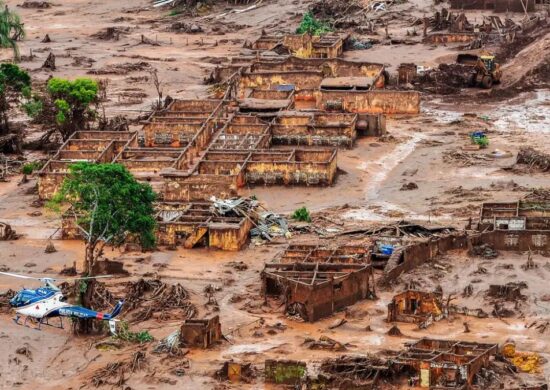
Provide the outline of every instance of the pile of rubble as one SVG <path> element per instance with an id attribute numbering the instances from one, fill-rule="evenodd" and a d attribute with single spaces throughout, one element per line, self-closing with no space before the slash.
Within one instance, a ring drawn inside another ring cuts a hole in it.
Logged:
<path id="1" fill-rule="evenodd" d="M 545 172 L 550 171 L 550 155 L 538 151 L 530 147 L 525 148 L 521 148 L 518 153 L 516 163 L 521 164 L 528 165 L 530 170 L 534 167 L 540 170 Z"/>
<path id="2" fill-rule="evenodd" d="M 6 314 L 10 312 L 11 312 L 11 307 L 9 303 L 10 300 L 15 296 L 16 292 L 10 289 L 4 293 L 0 294 L 0 313 L 2 313 Z"/>
<path id="3" fill-rule="evenodd" d="M 196 308 L 189 300 L 189 292 L 180 284 L 171 285 L 156 279 L 149 280 L 141 279 L 136 282 L 128 282 L 124 291 L 127 291 L 126 298 L 126 303 L 128 310 L 136 310 L 132 317 L 131 321 L 136 322 L 146 321 L 154 316 L 158 312 L 161 319 L 166 319 L 169 314 L 168 312 L 174 309 L 183 314 L 177 318 L 192 318 L 196 316 L 197 312 Z"/>
<path id="4" fill-rule="evenodd" d="M 213 214 L 224 217 L 244 217 L 252 221 L 254 227 L 250 231 L 251 236 L 257 241 L 261 241 L 266 240 L 271 241 L 273 238 L 281 236 L 288 237 L 290 233 L 286 219 L 279 215 L 271 212 L 262 207 L 258 200 L 251 198 L 233 198 L 224 200 L 211 197 Z"/>
<path id="5" fill-rule="evenodd" d="M 94 295 L 92 299 L 92 308 L 99 310 L 110 309 L 121 295 L 125 300 L 124 312 L 127 314 L 130 322 L 139 322 L 146 321 L 154 316 L 162 320 L 174 317 L 181 319 L 194 318 L 197 314 L 197 308 L 189 300 L 189 292 L 180 284 L 169 284 L 157 279 L 139 279 L 138 281 L 124 283 L 123 294 L 115 293 L 110 290 L 102 282 L 95 282 Z"/>
<path id="6" fill-rule="evenodd" d="M 15 240 L 19 238 L 19 236 L 16 232 L 16 231 L 12 229 L 11 225 L 8 224 L 3 222 L 0 222 L 0 241 L 2 241 Z"/>

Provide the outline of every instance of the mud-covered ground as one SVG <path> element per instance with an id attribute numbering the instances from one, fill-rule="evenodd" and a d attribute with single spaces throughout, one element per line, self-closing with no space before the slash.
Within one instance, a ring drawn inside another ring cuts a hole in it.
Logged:
<path id="1" fill-rule="evenodd" d="M 549 259 L 535 254 L 538 270 L 525 271 L 520 267 L 526 260 L 526 254 L 502 253 L 494 260 L 471 258 L 462 253 L 451 254 L 402 277 L 395 285 L 378 291 L 378 300 L 358 302 L 345 311 L 311 325 L 286 318 L 277 308 L 262 305 L 259 271 L 283 249 L 287 241 L 281 239 L 274 244 L 250 247 L 238 253 L 206 250 L 161 250 L 145 255 L 108 250 L 107 258 L 124 257 L 129 277 L 111 279 L 106 283 L 114 288 L 124 282 L 155 273 L 171 284 L 179 282 L 188 290 L 201 315 L 219 313 L 223 332 L 229 339 L 211 350 L 191 350 L 185 357 L 171 358 L 151 354 L 152 346 L 124 345 L 119 349 L 97 349 L 96 344 L 103 339 L 72 336 L 70 329 L 47 328 L 41 332 L 13 324 L 8 313 L 0 315 L 0 335 L 4 352 L 0 357 L 0 389 L 68 389 L 93 388 L 92 375 L 108 363 L 127 360 L 140 348 L 147 351 L 144 368 L 125 375 L 126 385 L 133 389 L 212 388 L 264 388 L 262 380 L 249 384 L 219 384 L 212 375 L 229 358 L 262 366 L 265 358 L 286 358 L 316 361 L 338 354 L 332 351 L 311 351 L 303 340 L 324 335 L 348 344 L 346 353 L 374 353 L 402 348 L 404 342 L 426 336 L 499 343 L 512 338 L 519 350 L 536 352 L 550 361 L 550 329 L 543 335 L 526 324 L 550 319 L 550 304 L 543 299 L 548 292 Z M 550 90 L 533 90 L 499 101 L 485 100 L 476 89 L 463 92 L 460 100 L 430 95 L 423 96 L 421 114 L 413 117 L 393 117 L 388 120 L 389 137 L 359 139 L 353 149 L 338 151 L 339 176 L 334 186 L 328 188 L 258 187 L 243 189 L 242 194 L 255 194 L 272 211 L 287 214 L 303 204 L 316 213 L 350 227 L 407 219 L 463 227 L 469 217 L 478 215 L 480 202 L 519 199 L 534 188 L 549 187 L 550 175 L 514 166 L 518 148 L 529 145 L 550 154 Z M 134 2 L 62 0 L 43 10 L 17 8 L 27 28 L 27 38 L 21 44 L 21 54 L 35 57 L 20 64 L 31 71 L 34 79 L 46 80 L 49 76 L 74 77 L 85 75 L 108 80 L 107 116 L 124 115 L 133 118 L 148 110 L 156 95 L 149 71 L 157 68 L 165 95 L 183 98 L 205 97 L 209 93 L 202 80 L 217 63 L 238 52 L 246 40 L 254 40 L 262 31 L 292 31 L 309 2 L 285 0 L 267 1 L 256 9 L 206 20 L 206 14 L 192 18 L 183 15 L 169 16 L 169 10 L 152 8 L 150 1 L 138 0 Z M 35 178 L 23 185 L 17 176 L 0 185 L 0 220 L 11 224 L 22 237 L 16 241 L 0 242 L 0 268 L 30 275 L 56 275 L 64 266 L 81 265 L 83 246 L 80 242 L 58 240 L 59 217 L 43 207 L 33 207 Z M 391 324 L 385 322 L 387 305 L 394 293 L 412 280 L 428 290 L 441 286 L 445 295 L 457 295 L 456 304 L 491 310 L 491 303 L 484 294 L 490 283 L 527 282 L 526 298 L 513 317 L 481 319 L 456 316 L 437 323 L 428 330 L 418 330 L 413 325 L 399 324 L 403 337 L 387 336 Z M 392 71 L 401 62 L 415 61 L 429 67 L 445 61 L 457 54 L 453 46 L 397 45 L 376 45 L 371 49 L 346 53 L 347 58 L 386 63 Z M 422 0 L 396 5 L 395 21 L 388 26 L 393 39 L 406 37 L 406 17 L 433 11 L 433 6 Z M 517 82 L 517 71 L 528 61 L 537 62 L 549 48 L 542 43 L 508 62 L 502 88 Z M 180 321 L 154 319 L 133 325 L 134 330 L 146 329 L 159 340 L 178 328 Z M 470 150 L 469 132 L 486 129 L 490 142 L 488 149 Z M 36 286 L 32 283 L 0 277 L 0 291 Z M 176 33 L 169 28 L 177 21 L 202 27 L 203 33 Z M 50 51 L 56 55 L 57 71 L 39 69 Z M 119 28 L 118 38 L 100 39 L 91 36 L 110 27 Z M 208 285 L 216 286 L 214 296 L 220 312 L 208 305 L 204 290 Z M 113 75 L 112 65 L 137 64 L 131 72 L 124 69 Z M 473 284 L 475 293 L 466 299 L 460 295 L 466 285 Z M 53 254 L 43 253 L 50 237 L 58 251 Z M 227 12 L 225 3 L 208 11 L 212 16 Z M 522 373 L 517 380 L 529 383 L 538 377 Z M 413 181 L 419 188 L 402 192 L 402 185 Z M 329 326 L 342 317 L 347 323 L 330 331 Z M 32 353 L 25 357 L 15 351 L 25 345 Z M 233 262 L 244 262 L 246 270 L 235 269 Z M 550 378 L 550 364 L 544 364 L 544 376 Z M 465 334 L 463 322 L 468 321 L 471 332 Z M 29 129 L 29 139 L 36 135 L 34 127 Z M 13 8 L 22 1 L 6 1 Z M 156 44 L 142 43 L 142 35 Z M 40 43 L 47 33 L 51 43 Z M 291 240 L 305 240 L 310 236 L 296 237 Z M 470 11 L 467 16 L 474 19 L 477 13 Z"/>

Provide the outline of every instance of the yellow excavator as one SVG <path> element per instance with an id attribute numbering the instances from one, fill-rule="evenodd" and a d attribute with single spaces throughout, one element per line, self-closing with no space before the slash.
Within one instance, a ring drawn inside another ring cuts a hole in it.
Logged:
<path id="1" fill-rule="evenodd" d="M 478 86 L 488 89 L 500 82 L 502 74 L 499 64 L 495 62 L 495 56 L 488 54 L 479 55 L 467 54 L 459 54 L 457 58 L 457 63 L 473 68 L 469 77 L 468 84 L 473 87 Z"/>

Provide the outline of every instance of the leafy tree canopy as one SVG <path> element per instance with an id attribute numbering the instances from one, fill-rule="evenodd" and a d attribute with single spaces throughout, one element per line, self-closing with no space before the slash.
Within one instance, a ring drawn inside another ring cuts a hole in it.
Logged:
<path id="1" fill-rule="evenodd" d="M 330 32 L 331 30 L 330 26 L 325 22 L 320 21 L 315 18 L 311 12 L 306 12 L 304 15 L 302 20 L 296 32 L 299 34 L 305 34 L 307 33 L 312 35 L 317 36 Z"/>
<path id="2" fill-rule="evenodd" d="M 77 223 L 89 245 L 99 241 L 119 246 L 129 234 L 139 237 L 143 247 L 150 248 L 155 244 L 154 233 L 155 224 L 153 204 L 156 195 L 148 184 L 139 183 L 124 166 L 117 164 L 97 164 L 81 162 L 69 166 L 69 173 L 60 190 L 51 202 L 53 206 L 58 205 L 63 202 L 69 203 L 77 219 Z"/>
<path id="3" fill-rule="evenodd" d="M 56 99 L 62 99 L 71 104 L 79 104 L 85 106 L 87 106 L 96 101 L 99 89 L 97 81 L 87 78 L 78 78 L 73 81 L 59 78 L 53 78 L 48 81 L 47 88 L 48 92 Z"/>
<path id="4" fill-rule="evenodd" d="M 3 93 L 7 87 L 11 88 L 17 92 L 21 92 L 31 87 L 31 78 L 29 74 L 18 66 L 14 64 L 6 63 L 2 63 L 0 66 L 0 93 Z"/>
<path id="5" fill-rule="evenodd" d="M 55 117 L 57 124 L 66 124 L 71 127 L 70 133 L 82 127 L 88 119 L 85 113 L 93 102 L 97 101 L 99 88 L 97 82 L 91 79 L 85 78 L 79 78 L 72 81 L 59 78 L 53 78 L 48 81 L 47 90 L 53 100 L 56 111 Z"/>
<path id="6" fill-rule="evenodd" d="M 10 120 L 9 113 L 13 103 L 19 103 L 21 96 L 29 98 L 31 91 L 31 79 L 28 73 L 15 64 L 3 63 L 0 66 L 0 135 L 10 134 L 9 118 Z M 16 144 L 12 149 L 16 152 L 19 148 Z"/>
<path id="7" fill-rule="evenodd" d="M 0 1 L 0 47 L 5 48 L 10 48 L 14 51 L 14 56 L 17 60 L 19 57 L 19 52 L 17 44 L 17 41 L 25 37 L 24 26 L 20 19 L 19 15 L 17 13 L 13 12 L 6 6 L 5 6 L 3 1 Z"/>

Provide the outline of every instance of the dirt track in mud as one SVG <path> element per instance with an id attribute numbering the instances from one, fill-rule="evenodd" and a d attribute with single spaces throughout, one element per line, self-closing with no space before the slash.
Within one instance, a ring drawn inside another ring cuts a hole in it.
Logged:
<path id="1" fill-rule="evenodd" d="M 335 185 L 328 188 L 249 188 L 242 193 L 257 195 L 274 212 L 289 213 L 302 205 L 354 226 L 402 219 L 427 221 L 463 227 L 469 217 L 478 214 L 481 201 L 518 199 L 533 188 L 549 186 L 550 174 L 509 170 L 520 147 L 530 145 L 550 154 L 549 90 L 531 91 L 506 101 L 485 104 L 479 97 L 469 103 L 462 99 L 460 104 L 431 96 L 423 99 L 420 116 L 388 119 L 389 139 L 361 138 L 352 150 L 339 150 L 338 164 L 340 173 Z M 439 261 L 448 267 L 446 271 L 419 270 L 404 277 L 400 284 L 378 292 L 379 300 L 361 302 L 328 319 L 311 324 L 297 322 L 261 307 L 259 271 L 285 247 L 284 239 L 275 244 L 249 248 L 241 252 L 220 252 L 203 249 L 153 252 L 147 262 L 128 261 L 125 266 L 135 278 L 156 271 L 168 282 L 181 282 L 188 290 L 201 315 L 214 313 L 202 291 L 210 284 L 222 288 L 215 293 L 223 330 L 230 340 L 211 350 L 193 350 L 185 357 L 191 364 L 182 378 L 172 373 L 182 360 L 165 360 L 148 354 L 148 370 L 131 375 L 126 384 L 134 389 L 213 388 L 220 386 L 211 376 L 230 357 L 261 365 L 267 357 L 316 360 L 335 355 L 330 351 L 311 351 L 302 345 L 306 337 L 318 339 L 323 334 L 349 345 L 350 354 L 400 349 L 404 342 L 429 335 L 476 341 L 501 343 L 512 337 L 521 350 L 537 352 L 550 361 L 550 341 L 533 330 L 526 330 L 524 325 L 537 318 L 550 316 L 548 302 L 540 307 L 531 300 L 526 305 L 524 317 L 507 319 L 468 319 L 472 333 L 464 334 L 463 319 L 445 320 L 422 332 L 410 325 L 399 324 L 404 338 L 385 335 L 391 325 L 384 321 L 391 296 L 409 279 L 420 280 L 428 290 L 440 283 L 446 293 L 458 293 L 467 281 L 462 270 L 474 271 L 485 262 L 458 253 Z M 29 32 L 20 52 L 27 56 L 32 48 L 35 59 L 21 62 L 37 79 L 46 80 L 49 76 L 76 77 L 120 63 L 146 63 L 141 70 L 120 74 L 90 75 L 109 80 L 109 100 L 106 105 L 108 116 L 124 114 L 132 118 L 148 110 L 156 95 L 147 70 L 157 68 L 165 95 L 182 98 L 206 97 L 208 91 L 202 81 L 217 60 L 237 53 L 245 40 L 254 40 L 264 28 L 268 31 L 292 29 L 308 2 L 280 0 L 246 13 L 229 15 L 213 22 L 169 16 L 166 10 L 151 9 L 149 1 L 141 0 L 128 5 L 106 0 L 93 2 L 63 0 L 44 10 L 18 8 Z M 73 338 L 69 330 L 49 329 L 40 332 L 13 324 L 7 314 L 1 315 L 0 337 L 5 350 L 0 359 L 0 389 L 29 389 L 90 388 L 93 372 L 107 363 L 128 358 L 138 347 L 132 346 L 113 351 L 98 351 L 87 338 Z M 59 217 L 44 209 L 29 207 L 36 196 L 27 192 L 36 182 L 18 185 L 19 177 L 13 177 L 9 183 L 0 183 L 0 220 L 10 223 L 23 237 L 16 241 L 0 242 L 1 265 L 13 272 L 56 275 L 62 268 L 82 259 L 83 247 L 80 242 L 53 240 L 58 252 L 45 255 L 44 250 L 50 236 L 55 237 Z M 390 69 L 406 58 L 432 66 L 454 54 L 453 49 L 440 47 L 434 50 L 421 45 L 393 45 L 350 53 L 349 58 L 388 63 Z M 468 133 L 486 128 L 490 141 L 489 149 L 473 152 L 474 157 L 451 157 L 470 144 Z M 158 340 L 178 328 L 178 321 L 149 321 L 138 324 L 138 329 L 148 329 Z M 471 305 L 484 304 L 482 292 L 492 280 L 504 281 L 519 278 L 512 272 L 505 274 L 495 269 L 493 278 L 486 277 L 478 291 L 479 295 L 463 303 Z M 177 33 L 166 30 L 175 20 L 198 24 L 207 32 L 195 34 Z M 522 275 L 533 297 L 548 291 L 540 274 Z M 101 40 L 90 36 L 114 25 L 124 31 L 117 40 Z M 53 72 L 38 69 L 51 50 L 57 57 L 57 70 Z M 0 291 L 30 286 L 17 280 L 1 278 Z M 498 262 L 523 263 L 522 255 L 501 254 Z M 405 34 L 406 28 L 399 24 L 389 28 L 396 38 Z M 335 318 L 347 317 L 347 324 L 328 331 Z M 14 350 L 28 344 L 32 357 L 19 356 Z M 266 328 L 282 322 L 286 328 L 267 335 Z M 242 261 L 249 268 L 239 272 L 228 263 Z M 400 191 L 403 183 L 416 182 L 417 190 Z M 510 152 L 510 157 L 492 158 L 493 151 Z M 427 3 L 420 1 L 410 3 L 418 13 Z M 142 34 L 160 45 L 140 44 Z M 541 268 L 549 266 L 546 258 L 534 256 Z M 218 23 L 227 31 L 219 35 L 211 30 Z M 232 388 L 261 388 L 263 384 L 237 385 Z M 128 278 L 116 278 L 108 283 L 116 286 Z M 106 253 L 109 258 L 119 256 L 118 250 Z M 40 43 L 46 33 L 53 42 Z M 545 376 L 550 377 L 550 365 L 545 364 Z M 261 317 L 266 321 L 262 327 L 256 321 Z M 6 1 L 13 8 L 19 1 Z M 222 13 L 224 6 L 211 12 Z"/>

